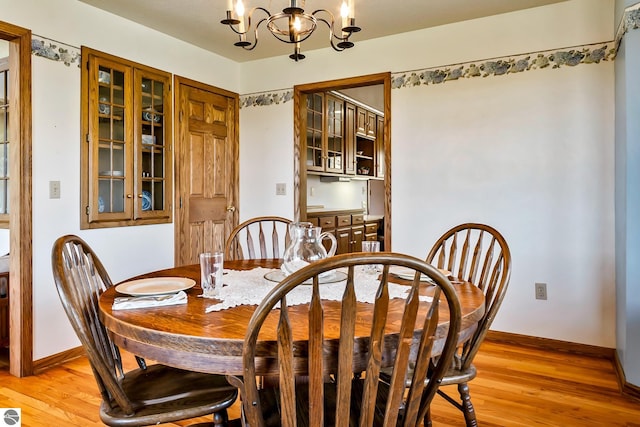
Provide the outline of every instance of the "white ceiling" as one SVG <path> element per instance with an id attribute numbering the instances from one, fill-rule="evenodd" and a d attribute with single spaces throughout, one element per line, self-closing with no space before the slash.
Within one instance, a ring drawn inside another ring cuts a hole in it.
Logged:
<path id="1" fill-rule="evenodd" d="M 247 61 L 282 55 L 290 55 L 293 46 L 276 40 L 262 25 L 259 32 L 260 42 L 253 51 L 246 51 L 233 45 L 238 37 L 219 21 L 225 17 L 227 0 L 78 0 L 167 34 L 238 62 Z M 556 3 L 567 0 L 355 0 L 356 23 L 363 30 L 351 37 L 354 42 L 405 32 Z M 311 37 L 302 44 L 302 53 L 328 46 L 328 29 L 320 22 L 319 27 Z M 255 6 L 262 6 L 273 14 L 290 5 L 289 0 L 244 0 L 247 10 Z M 330 9 L 338 17 L 341 0 L 306 0 L 305 10 L 309 13 L 320 8 Z"/>

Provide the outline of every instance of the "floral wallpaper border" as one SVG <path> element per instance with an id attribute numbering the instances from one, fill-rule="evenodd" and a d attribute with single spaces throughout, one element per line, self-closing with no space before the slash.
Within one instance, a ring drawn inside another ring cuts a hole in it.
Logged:
<path id="1" fill-rule="evenodd" d="M 580 64 L 588 64 L 611 60 L 615 57 L 616 49 L 607 47 L 611 44 L 606 43 L 595 46 L 591 45 L 560 50 L 552 50 L 510 57 L 478 61 L 473 61 L 449 66 L 428 68 L 420 70 L 392 74 L 392 89 L 442 83 L 463 78 L 497 76 L 550 67 L 553 69 L 565 66 L 576 66 Z"/>
<path id="2" fill-rule="evenodd" d="M 293 95 L 293 89 L 284 89 L 274 92 L 262 92 L 253 94 L 241 95 L 240 98 L 240 108 L 255 106 L 266 106 L 274 104 L 286 103 L 292 99 Z"/>
<path id="3" fill-rule="evenodd" d="M 47 59 L 64 63 L 64 65 L 69 66 L 74 63 L 80 68 L 81 56 L 79 48 L 39 36 L 32 34 L 31 49 L 33 55 L 43 57 Z"/>

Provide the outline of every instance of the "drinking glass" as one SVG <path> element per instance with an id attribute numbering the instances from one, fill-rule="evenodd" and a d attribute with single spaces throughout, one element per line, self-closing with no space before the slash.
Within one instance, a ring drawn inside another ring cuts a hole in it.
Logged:
<path id="1" fill-rule="evenodd" d="M 213 298 L 217 297 L 223 284 L 223 253 L 219 252 L 213 253 L 201 253 L 200 256 L 201 278 L 201 286 L 203 291 L 202 296 L 206 298 Z"/>
<path id="2" fill-rule="evenodd" d="M 380 252 L 380 241 L 362 241 L 362 252 Z M 380 272 L 379 265 L 373 264 L 364 266 L 363 271 L 368 274 L 376 274 Z"/>

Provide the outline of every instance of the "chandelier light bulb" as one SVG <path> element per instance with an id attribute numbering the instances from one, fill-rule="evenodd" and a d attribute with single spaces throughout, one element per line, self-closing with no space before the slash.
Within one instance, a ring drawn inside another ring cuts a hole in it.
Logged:
<path id="1" fill-rule="evenodd" d="M 236 13 L 241 20 L 244 17 L 245 9 L 244 5 L 242 1 L 243 0 L 237 0 L 236 7 Z"/>
<path id="2" fill-rule="evenodd" d="M 350 9 L 346 1 L 346 0 L 342 2 L 342 3 L 340 11 L 341 11 L 341 17 L 343 18 L 347 18 L 349 17 Z"/>

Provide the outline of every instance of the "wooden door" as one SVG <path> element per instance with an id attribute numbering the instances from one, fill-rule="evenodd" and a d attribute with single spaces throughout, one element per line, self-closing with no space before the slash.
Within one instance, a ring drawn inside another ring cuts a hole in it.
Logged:
<path id="1" fill-rule="evenodd" d="M 236 209 L 238 198 L 238 134 L 237 130 L 238 110 L 238 95 L 230 92 L 182 78 L 175 77 L 175 86 L 177 113 L 175 161 L 175 207 L 175 264 L 180 265 L 197 263 L 199 253 L 210 251 L 224 251 L 225 241 L 234 225 L 238 223 L 238 213 Z"/>

